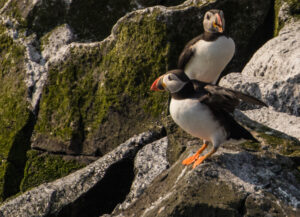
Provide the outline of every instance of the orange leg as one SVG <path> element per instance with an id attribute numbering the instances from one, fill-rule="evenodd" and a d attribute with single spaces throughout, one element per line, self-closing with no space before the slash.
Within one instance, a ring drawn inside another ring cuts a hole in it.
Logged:
<path id="1" fill-rule="evenodd" d="M 200 149 L 192 156 L 189 157 L 182 161 L 183 166 L 184 165 L 188 165 L 194 162 L 199 156 L 207 147 L 207 142 L 204 142 L 204 143 Z"/>
<path id="2" fill-rule="evenodd" d="M 213 147 L 212 151 L 205 155 L 198 158 L 193 165 L 193 169 L 198 165 L 202 163 L 205 159 L 209 157 L 214 153 L 216 152 L 216 149 L 214 148 Z"/>

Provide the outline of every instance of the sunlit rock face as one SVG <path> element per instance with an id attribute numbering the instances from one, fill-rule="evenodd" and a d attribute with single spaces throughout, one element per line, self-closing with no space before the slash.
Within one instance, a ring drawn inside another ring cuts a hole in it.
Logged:
<path id="1" fill-rule="evenodd" d="M 293 17 L 298 5 L 293 1 L 283 1 L 289 5 L 274 5 L 273 1 L 231 0 L 205 1 L 201 0 L 175 1 L 117 1 L 47 0 L 25 1 L 0 1 L 0 85 L 0 200 L 5 202 L 0 206 L 0 216 L 99 216 L 104 214 L 114 216 L 130 215 L 142 216 L 198 216 L 206 213 L 210 216 L 250 216 L 282 213 L 294 215 L 299 199 L 298 185 L 295 180 L 299 177 L 299 143 L 295 139 L 252 121 L 238 110 L 235 114 L 237 119 L 248 126 L 261 143 L 245 143 L 240 146 L 226 145 L 213 157 L 195 170 L 181 166 L 182 159 L 196 150 L 201 141 L 186 134 L 177 127 L 168 115 L 168 94 L 150 92 L 149 88 L 154 79 L 168 70 L 176 68 L 178 56 L 187 42 L 203 31 L 202 23 L 205 12 L 213 7 L 224 10 L 226 22 L 226 33 L 236 42 L 236 54 L 223 73 L 247 71 L 246 79 L 249 85 L 242 91 L 258 96 L 275 108 L 277 113 L 267 110 L 248 110 L 249 117 L 259 116 L 262 123 L 273 122 L 272 128 L 278 129 L 273 118 L 280 112 L 286 112 L 283 119 L 291 122 L 282 122 L 287 134 L 293 135 L 297 121 L 294 116 L 298 105 L 292 98 L 297 99 L 295 88 L 299 79 L 291 65 L 298 63 L 292 57 L 297 51 L 298 39 L 295 29 L 286 24 L 295 21 Z M 266 98 L 257 79 L 263 79 L 264 63 L 269 71 L 264 75 L 270 79 L 279 79 L 278 86 L 271 91 L 278 99 Z M 275 70 L 266 59 L 265 52 L 261 52 L 261 57 L 254 55 L 270 43 L 269 50 L 278 49 L 279 54 L 274 54 L 270 60 L 281 65 Z M 236 88 L 240 81 L 245 81 L 243 73 L 228 81 L 230 88 Z M 291 69 L 285 74 L 278 71 L 281 66 Z M 271 39 L 275 31 L 280 32 L 277 38 Z M 257 75 L 252 74 L 251 68 L 257 67 Z M 286 100 L 286 107 L 279 103 L 281 99 Z M 282 74 L 289 76 L 284 80 Z"/>
<path id="2" fill-rule="evenodd" d="M 220 83 L 221 86 L 233 88 L 253 95 L 261 99 L 269 105 L 269 109 L 264 108 L 261 110 L 246 110 L 245 114 L 251 118 L 269 126 L 273 128 L 284 132 L 299 139 L 300 131 L 300 104 L 298 103 L 300 99 L 300 81 L 299 83 L 300 75 L 299 69 L 300 65 L 300 60 L 299 56 L 300 50 L 300 22 L 294 22 L 284 26 L 280 31 L 278 36 L 270 40 L 258 50 L 247 64 L 241 73 L 232 73 L 223 78 Z"/>

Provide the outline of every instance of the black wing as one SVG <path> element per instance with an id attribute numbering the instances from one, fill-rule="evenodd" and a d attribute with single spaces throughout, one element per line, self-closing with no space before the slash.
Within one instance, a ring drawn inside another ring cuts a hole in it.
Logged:
<path id="1" fill-rule="evenodd" d="M 215 85 L 208 84 L 204 85 L 203 83 L 198 85 L 199 91 L 201 92 L 206 91 L 206 94 L 202 95 L 199 99 L 199 101 L 205 104 L 209 107 L 216 118 L 221 124 L 224 128 L 227 133 L 227 139 L 244 139 L 251 140 L 255 142 L 259 142 L 251 135 L 251 133 L 238 123 L 234 119 L 230 113 L 233 113 L 234 109 L 240 104 L 240 100 L 253 104 L 267 106 L 266 104 L 259 100 L 254 97 L 247 95 L 237 91 L 232 90 Z M 201 87 L 203 91 L 200 91 Z"/>
<path id="2" fill-rule="evenodd" d="M 195 90 L 198 91 L 202 89 L 203 90 L 207 92 L 198 99 L 202 102 L 208 105 L 217 109 L 222 109 L 228 112 L 232 113 L 237 106 L 239 105 L 240 101 L 243 101 L 252 104 L 264 106 L 268 107 L 265 103 L 258 99 L 252 96 L 236 91 L 226 88 L 211 84 L 205 84 L 198 82 L 193 82 Z"/>
<path id="3" fill-rule="evenodd" d="M 184 69 L 186 65 L 192 57 L 193 56 L 195 51 L 193 47 L 192 47 L 195 43 L 203 38 L 203 34 L 201 34 L 193 39 L 187 43 L 185 47 L 181 53 L 178 60 L 178 69 Z"/>

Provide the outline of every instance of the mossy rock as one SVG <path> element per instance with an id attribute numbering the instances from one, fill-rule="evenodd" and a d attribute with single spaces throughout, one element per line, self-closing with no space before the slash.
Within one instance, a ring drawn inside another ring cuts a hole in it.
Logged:
<path id="1" fill-rule="evenodd" d="M 283 155 L 292 157 L 296 157 L 300 159 L 300 143 L 297 139 L 289 138 L 285 138 L 281 135 L 267 131 L 269 132 L 259 133 L 258 137 L 262 138 L 267 145 L 272 149 L 277 152 Z"/>
<path id="2" fill-rule="evenodd" d="M 284 24 L 288 22 L 293 19 L 295 20 L 299 20 L 300 18 L 300 2 L 297 0 L 274 0 L 274 36 L 277 36 L 280 30 L 283 28 Z M 284 13 L 286 13 L 285 15 L 287 20 L 282 20 L 279 15 L 279 12 L 282 7 L 284 6 L 287 5 L 287 8 Z"/>
<path id="3" fill-rule="evenodd" d="M 87 165 L 79 162 L 75 160 L 66 160 L 61 156 L 57 155 L 53 155 L 33 150 L 27 151 L 27 159 L 26 166 L 24 170 L 24 177 L 21 183 L 20 188 L 21 191 L 24 192 L 43 183 L 52 181 L 65 176 Z"/>
<path id="4" fill-rule="evenodd" d="M 32 113 L 29 108 L 30 106 L 27 100 L 27 88 L 24 81 L 25 77 L 24 65 L 24 47 L 16 43 L 6 34 L 6 30 L 4 26 L 0 26 L 0 106 L 0 120 L 1 124 L 0 133 L 0 159 L 4 162 L 1 166 L 0 179 L 0 201 L 19 191 L 19 184 L 23 175 L 23 170 L 26 160 L 26 156 L 24 153 L 30 148 L 29 139 L 31 135 L 34 118 Z"/>
<path id="5" fill-rule="evenodd" d="M 34 32 L 40 37 L 44 34 L 48 32 L 53 28 L 64 23 L 68 23 L 74 30 L 80 40 L 91 40 L 95 41 L 102 40 L 110 34 L 111 29 L 118 19 L 125 15 L 127 13 L 135 10 L 138 8 L 143 8 L 159 4 L 167 6 L 179 4 L 185 0 L 168 1 L 149 1 L 140 3 L 132 0 L 104 0 L 100 1 L 94 0 L 87 1 L 79 0 L 75 0 L 68 3 L 68 2 L 61 0 L 56 0 L 52 1 L 42 0 L 34 3 L 30 2 L 31 3 L 16 0 L 12 0 L 6 9 L 5 14 L 17 20 L 22 28 L 27 28 L 31 33 Z M 0 5 L 5 3 L 4 1 L 0 1 Z"/>
<path id="6" fill-rule="evenodd" d="M 196 35 L 201 33 L 202 25 L 202 17 L 206 11 L 212 8 L 223 8 L 228 20 L 228 28 L 236 40 L 238 47 L 246 47 L 247 42 L 259 23 L 263 20 L 265 16 L 256 16 L 254 21 L 243 29 L 248 19 L 249 14 L 255 14 L 258 8 L 252 5 L 250 0 L 242 3 L 234 0 L 225 1 L 202 5 L 195 5 L 191 2 L 185 5 L 170 8 L 158 7 L 133 12 L 124 17 L 115 25 L 112 35 L 105 41 L 88 45 L 76 45 L 71 48 L 70 54 L 66 61 L 50 67 L 48 81 L 43 92 L 40 107 L 40 111 L 35 129 L 32 146 L 47 150 L 73 154 L 103 155 L 133 135 L 141 132 L 152 126 L 159 118 L 159 114 L 167 109 L 167 94 L 156 93 L 150 92 L 149 88 L 154 79 L 168 70 L 176 67 L 177 58 L 185 43 Z M 230 13 L 230 7 L 240 8 L 244 20 Z M 237 25 L 239 30 L 244 30 L 246 34 L 238 34 L 236 30 Z M 248 9 L 246 5 L 251 5 Z"/>
<path id="7" fill-rule="evenodd" d="M 48 82 L 44 90 L 40 105 L 40 110 L 37 123 L 35 127 L 33 146 L 38 146 L 44 148 L 43 144 L 51 142 L 52 147 L 57 146 L 60 152 L 93 154 L 98 153 L 104 154 L 134 134 L 144 131 L 149 125 L 161 112 L 167 95 L 156 93 L 150 93 L 150 85 L 160 73 L 166 71 L 167 57 L 169 46 L 165 38 L 165 25 L 157 20 L 157 13 L 119 25 L 116 42 L 108 45 L 104 43 L 91 47 L 76 47 L 72 49 L 70 58 L 61 66 L 52 67 L 49 71 Z M 103 145 L 110 144 L 110 148 L 93 147 L 99 140 L 99 136 Z M 90 145 L 82 147 L 83 142 Z M 61 147 L 61 143 L 66 145 Z"/>

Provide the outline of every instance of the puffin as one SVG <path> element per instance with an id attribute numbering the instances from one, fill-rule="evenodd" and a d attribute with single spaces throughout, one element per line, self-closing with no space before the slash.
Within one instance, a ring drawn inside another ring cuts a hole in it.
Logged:
<path id="1" fill-rule="evenodd" d="M 221 73 L 232 58 L 235 52 L 235 44 L 232 38 L 229 37 L 224 34 L 225 28 L 225 21 L 224 14 L 222 10 L 213 9 L 206 12 L 204 16 L 203 23 L 204 33 L 196 37 L 187 43 L 180 55 L 178 61 L 178 69 L 182 69 L 190 79 L 196 80 L 208 83 L 216 84 L 217 81 Z"/>
<path id="2" fill-rule="evenodd" d="M 241 101 L 262 106 L 267 106 L 265 103 L 256 98 L 237 91 L 222 87 L 212 84 L 189 79 L 182 69 L 178 69 L 169 71 L 155 80 L 149 90 L 156 91 L 168 91 L 171 95 L 171 99 L 169 108 L 170 114 L 175 123 L 185 131 L 191 135 L 199 138 L 203 140 L 203 145 L 195 154 L 183 160 L 182 164 L 186 165 L 193 164 L 193 168 L 200 164 L 206 159 L 216 152 L 219 146 L 225 143 L 232 142 L 238 144 L 246 140 L 258 142 L 251 134 L 251 133 L 234 120 L 232 113 Z M 212 150 L 203 156 L 199 156 L 207 147 L 210 141 L 213 146 Z"/>

